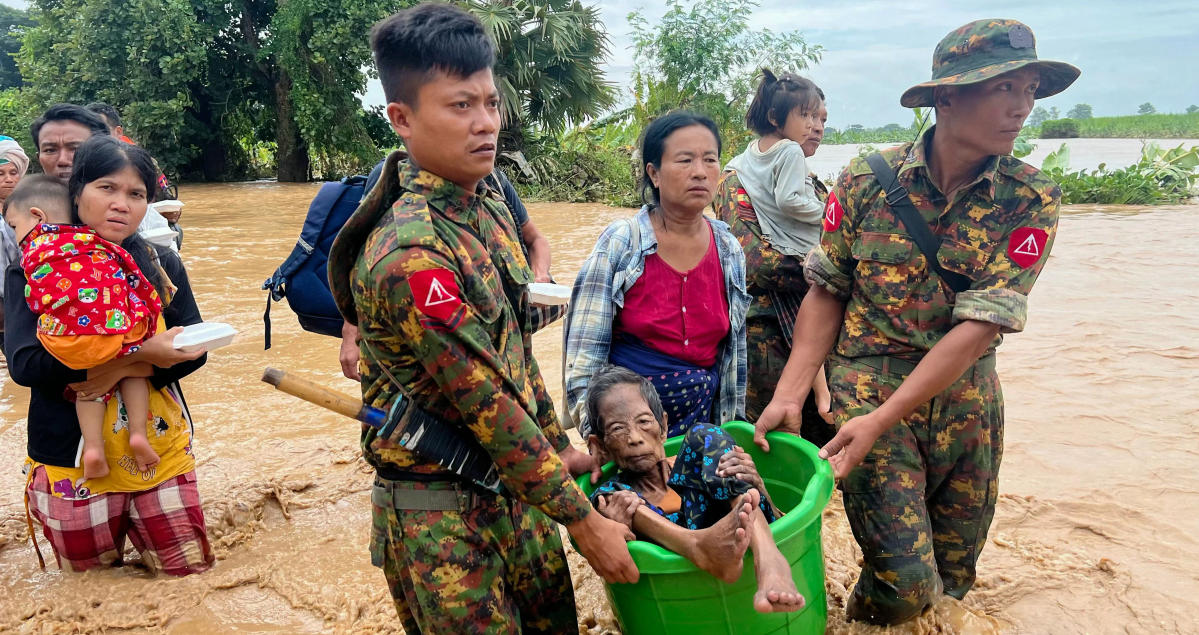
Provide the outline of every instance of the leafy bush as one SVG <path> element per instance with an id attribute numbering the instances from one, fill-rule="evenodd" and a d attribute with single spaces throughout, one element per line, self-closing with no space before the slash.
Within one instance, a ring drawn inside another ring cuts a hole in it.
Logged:
<path id="1" fill-rule="evenodd" d="M 533 200 L 546 200 L 572 202 L 587 202 L 598 201 L 617 206 L 636 206 L 640 204 L 637 192 L 638 165 L 634 161 L 634 149 L 640 129 L 634 122 L 613 122 L 600 126 L 583 126 L 557 135 L 531 139 L 526 147 L 530 160 L 523 162 L 524 157 L 505 156 L 501 163 L 523 197 Z"/>
<path id="2" fill-rule="evenodd" d="M 1070 138 L 1075 138 L 1079 137 L 1079 124 L 1072 119 L 1062 119 L 1046 121 L 1041 124 L 1041 138 L 1049 139 Z"/>
<path id="3" fill-rule="evenodd" d="M 1182 145 L 1165 151 L 1155 144 L 1148 144 L 1144 147 L 1141 159 L 1135 164 L 1123 169 L 1109 170 L 1104 163 L 1092 171 L 1069 171 L 1069 149 L 1064 143 L 1059 149 L 1047 156 L 1042 165 L 1043 172 L 1061 186 L 1064 204 L 1088 203 L 1141 205 L 1175 203 L 1189 199 L 1199 178 L 1199 147 L 1184 149 Z"/>

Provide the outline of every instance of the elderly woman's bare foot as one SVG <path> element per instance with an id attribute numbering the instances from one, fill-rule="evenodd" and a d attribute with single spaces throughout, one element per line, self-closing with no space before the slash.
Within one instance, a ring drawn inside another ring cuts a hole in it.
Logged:
<path id="1" fill-rule="evenodd" d="M 757 583 L 758 587 L 753 600 L 754 609 L 760 613 L 781 612 L 793 612 L 803 609 L 806 600 L 797 590 L 792 577 L 791 569 L 785 558 L 771 542 L 769 547 L 773 548 L 773 553 L 755 554 L 755 563 Z"/>
<path id="2" fill-rule="evenodd" d="M 741 576 L 744 560 L 744 554 L 749 545 L 754 519 L 753 510 L 757 507 L 760 497 L 756 489 L 751 489 L 748 493 L 737 499 L 729 513 L 710 527 L 693 532 L 695 540 L 689 554 L 684 554 L 704 571 L 727 583 L 734 583 Z"/>

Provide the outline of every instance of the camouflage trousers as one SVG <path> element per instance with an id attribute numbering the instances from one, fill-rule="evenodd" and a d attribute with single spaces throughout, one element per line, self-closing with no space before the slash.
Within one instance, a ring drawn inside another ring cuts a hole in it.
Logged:
<path id="1" fill-rule="evenodd" d="M 751 422 L 756 421 L 773 397 L 779 379 L 792 349 L 782 331 L 778 319 L 771 315 L 761 315 L 747 318 L 747 379 L 745 408 L 747 419 Z M 810 392 L 802 408 L 802 421 L 801 436 L 818 447 L 823 447 L 836 433 L 819 415 L 813 394 Z"/>
<path id="2" fill-rule="evenodd" d="M 409 635 L 453 633 L 570 633 L 578 630 L 572 583 L 557 527 L 545 514 L 516 500 L 500 496 L 478 494 L 463 498 L 465 511 L 398 509 L 392 503 L 392 489 L 439 490 L 454 489 L 453 482 L 424 483 L 377 480 L 372 492 L 371 563 L 382 568 L 405 633 Z"/>
<path id="3" fill-rule="evenodd" d="M 975 579 L 977 559 L 985 542 L 997 499 L 996 481 L 1002 455 L 1003 405 L 1000 384 L 994 369 L 994 354 L 980 360 L 957 381 L 880 437 L 861 465 L 841 483 L 847 517 L 864 557 L 864 566 L 846 611 L 849 618 L 879 624 L 895 624 L 916 616 L 944 593 L 960 599 L 969 591 Z M 853 359 L 830 357 L 830 390 L 838 426 L 852 418 L 872 411 L 893 394 L 908 373 L 878 370 L 882 357 Z"/>

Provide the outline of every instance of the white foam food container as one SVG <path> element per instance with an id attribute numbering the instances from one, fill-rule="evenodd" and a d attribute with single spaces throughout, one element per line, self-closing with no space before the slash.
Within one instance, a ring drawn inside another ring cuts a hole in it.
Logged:
<path id="1" fill-rule="evenodd" d="M 167 227 L 159 227 L 139 232 L 141 238 L 152 244 L 162 247 L 172 247 L 176 236 L 176 231 Z"/>
<path id="2" fill-rule="evenodd" d="M 183 327 L 183 332 L 176 336 L 173 342 L 173 348 L 185 352 L 207 351 L 228 345 L 232 342 L 237 334 L 236 330 L 228 324 L 216 322 L 206 322 Z"/>
<path id="3" fill-rule="evenodd" d="M 571 287 L 564 285 L 552 283 L 530 283 L 528 286 L 531 297 L 531 301 L 536 304 L 548 306 L 561 305 L 569 304 L 571 293 Z"/>
<path id="4" fill-rule="evenodd" d="M 165 212 L 176 212 L 181 210 L 184 205 L 182 201 L 170 199 L 172 200 L 162 200 L 151 204 L 159 214 Z"/>

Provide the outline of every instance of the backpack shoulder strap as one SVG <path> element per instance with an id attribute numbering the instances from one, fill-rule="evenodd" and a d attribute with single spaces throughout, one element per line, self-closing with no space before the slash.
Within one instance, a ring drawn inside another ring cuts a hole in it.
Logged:
<path id="1" fill-rule="evenodd" d="M 923 218 L 915 208 L 906 189 L 899 182 L 896 173 L 879 153 L 874 153 L 865 158 L 883 189 L 887 203 L 897 215 L 912 238 L 924 255 L 930 269 L 943 279 L 954 293 L 959 293 L 969 288 L 972 282 L 967 276 L 946 270 L 941 266 L 937 257 L 941 241 L 934 236 Z"/>

